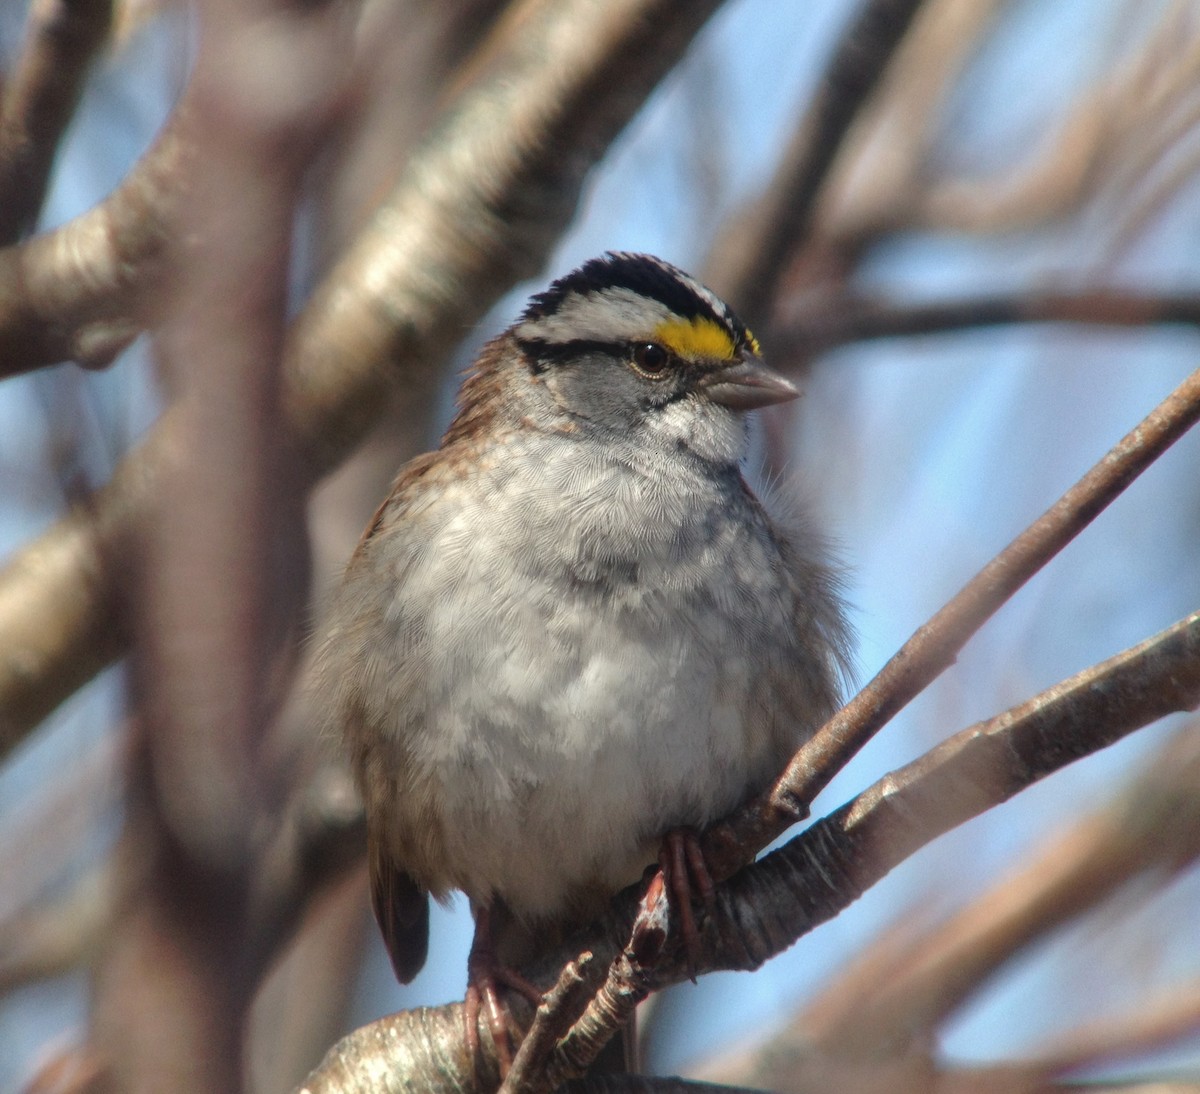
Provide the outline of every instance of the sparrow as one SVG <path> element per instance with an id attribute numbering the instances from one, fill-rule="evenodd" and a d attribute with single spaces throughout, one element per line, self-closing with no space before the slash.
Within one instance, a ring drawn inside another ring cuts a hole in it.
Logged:
<path id="1" fill-rule="evenodd" d="M 468 1030 L 485 1004 L 496 1033 L 496 980 L 530 991 L 511 971 L 535 941 L 586 923 L 654 860 L 667 833 L 700 830 L 768 786 L 802 742 L 836 709 L 847 662 L 847 624 L 826 546 L 794 504 L 752 489 L 743 471 L 749 411 L 795 398 L 799 390 L 762 361 L 758 342 L 722 300 L 683 271 L 649 254 L 609 253 L 584 264 L 533 297 L 517 321 L 483 348 L 462 384 L 457 411 L 438 448 L 405 464 L 357 547 L 334 596 L 317 658 L 316 693 L 323 721 L 344 741 L 366 809 L 371 900 L 397 976 L 408 983 L 426 961 L 430 897 L 465 892 L 477 921 L 468 985 Z"/>

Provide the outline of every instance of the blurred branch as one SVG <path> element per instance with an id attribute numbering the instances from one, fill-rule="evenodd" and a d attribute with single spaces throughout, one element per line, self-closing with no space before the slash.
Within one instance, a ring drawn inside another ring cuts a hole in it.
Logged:
<path id="1" fill-rule="evenodd" d="M 265 821 L 269 830 L 255 864 L 249 902 L 249 961 L 262 972 L 291 936 L 313 896 L 365 860 L 365 821 L 360 800 L 349 773 L 342 764 L 331 763 L 293 781 L 291 793 L 280 814 Z"/>
<path id="2" fill-rule="evenodd" d="M 124 652 L 130 640 L 130 628 L 117 592 L 130 584 L 130 532 L 157 486 L 157 479 L 173 434 L 168 421 L 163 421 L 135 457 L 122 461 L 112 479 L 87 503 L 69 512 L 51 530 L 14 554 L 0 572 L 0 756 L 5 756 L 60 703 Z"/>
<path id="3" fill-rule="evenodd" d="M 415 0 L 363 3 L 357 32 L 361 86 L 355 95 L 355 107 L 332 132 L 316 171 L 314 200 L 319 204 L 315 227 L 318 235 L 315 269 L 322 274 L 367 223 L 378 206 L 380 197 L 393 187 L 416 143 L 427 135 L 457 71 L 492 29 L 509 0 L 457 0 L 452 4 Z"/>
<path id="4" fill-rule="evenodd" d="M 865 0 L 834 52 L 796 132 L 789 143 L 770 186 L 748 212 L 738 218 L 713 249 L 704 277 L 728 301 L 751 328 L 764 326 L 786 264 L 799 243 L 809 235 L 819 194 L 849 129 L 905 35 L 923 0 Z"/>
<path id="5" fill-rule="evenodd" d="M 575 206 L 586 171 L 682 52 L 718 0 L 647 0 L 539 2 L 524 4 L 486 47 L 489 63 L 425 146 L 373 222 L 321 286 L 291 329 L 284 353 L 284 409 L 287 425 L 305 459 L 301 471 L 309 482 L 334 466 L 367 431 L 392 397 L 426 398 L 434 387 L 437 364 L 502 292 L 540 266 Z M 130 454 L 88 512 L 75 512 L 22 551 L 0 573 L 0 690 L 0 748 L 10 748 L 62 699 L 124 650 L 129 636 L 117 609 L 129 529 L 146 514 L 160 487 L 163 460 L 178 458 L 182 440 L 174 421 L 162 421 L 142 448 Z M 0 251 L 0 302 L 4 295 L 4 253 Z"/>
<path id="6" fill-rule="evenodd" d="M 891 305 L 860 297 L 847 296 L 818 308 L 801 307 L 776 324 L 772 332 L 772 355 L 780 360 L 805 361 L 832 348 L 854 342 L 895 337 L 915 336 L 1010 324 L 1061 323 L 1124 327 L 1176 324 L 1200 327 L 1200 294 L 1149 294 L 1102 290 L 1076 292 L 1035 291 L 1022 295 L 995 295 L 927 304 Z"/>
<path id="7" fill-rule="evenodd" d="M 296 324 L 290 342 L 287 396 L 290 422 L 310 458 L 314 477 L 336 465 L 375 421 L 402 381 L 405 396 L 429 390 L 437 379 L 436 366 L 504 290 L 537 272 L 574 211 L 584 174 L 670 67 L 717 4 L 717 0 L 622 0 L 618 3 L 525 1 L 511 9 L 468 67 L 466 88 L 451 115 L 416 156 L 392 196 L 322 285 Z"/>
<path id="8" fill-rule="evenodd" d="M 905 224 L 975 232 L 1008 231 L 1067 215 L 1108 187 L 1127 198 L 1137 178 L 1143 177 L 1174 148 L 1182 133 L 1195 126 L 1194 94 L 1200 67 L 1200 41 L 1196 37 L 1195 12 L 1185 3 L 1165 4 L 1162 18 L 1145 39 L 1131 43 L 1129 55 L 1108 61 L 1081 94 L 1036 157 L 996 179 L 969 178 L 944 181 L 916 193 Z"/>
<path id="9" fill-rule="evenodd" d="M 794 1026 L 829 1052 L 850 1056 L 902 1053 L 915 1042 L 926 1043 L 936 1030 L 993 972 L 1031 942 L 1099 903 L 1139 873 L 1161 869 L 1173 875 L 1200 855 L 1200 725 L 1194 722 L 1163 749 L 1149 768 L 1105 808 L 1049 844 L 1013 876 L 1000 882 L 948 921 L 888 957 L 886 973 L 868 957 L 854 976 L 828 990 L 797 1019 Z M 1079 1065 L 1099 1062 L 1077 1051 L 1074 1058 Z M 1191 1020 L 1200 1015 L 1195 996 L 1191 996 Z M 1048 1071 L 1062 1071 L 1065 1066 L 1042 1060 Z"/>
<path id="10" fill-rule="evenodd" d="M 929 150 L 938 134 L 948 98 L 997 17 L 1010 0 L 927 0 L 846 140 L 821 194 L 815 232 L 835 248 L 852 248 L 902 222 L 913 204 L 920 201 L 928 170 Z"/>
<path id="11" fill-rule="evenodd" d="M 850 759 L 887 721 L 954 661 L 958 651 L 982 625 L 1021 586 L 1089 524 L 1099 513 L 1200 418 L 1200 374 L 1197 370 L 1039 518 L 1006 547 L 905 643 L 880 672 L 796 754 L 784 773 L 769 791 L 705 833 L 705 855 L 716 875 L 727 874 L 807 814 L 808 803 Z"/>
<path id="12" fill-rule="evenodd" d="M 1193 979 L 1150 1001 L 1139 1001 L 1135 1012 L 1091 1023 L 1073 1032 L 1055 1044 L 1039 1052 L 1038 1057 L 1047 1072 L 1063 1075 L 1086 1068 L 1092 1068 L 1145 1054 L 1160 1048 L 1166 1048 L 1200 1031 L 1200 980 Z"/>
<path id="13" fill-rule="evenodd" d="M 119 770 L 122 734 L 114 729 L 55 771 L 53 781 L 5 804 L 5 841 L 0 847 L 0 876 L 6 880 L 0 895 L 0 995 L 24 984 L 85 966 L 94 955 L 123 898 L 107 841 L 100 835 L 121 808 Z"/>
<path id="14" fill-rule="evenodd" d="M 43 202 L 47 181 L 59 141 L 77 105 L 92 60 L 112 30 L 113 0 L 34 0 L 29 13 L 26 39 L 14 72 L 5 82 L 0 103 L 0 245 L 11 244 L 32 227 Z"/>
<path id="15" fill-rule="evenodd" d="M 280 381 L 295 216 L 306 168 L 345 95 L 351 38 L 346 4 L 267 0 L 202 0 L 197 5 L 200 47 L 188 90 L 191 103 L 180 141 L 204 153 L 167 245 L 167 281 L 157 290 L 162 319 L 155 331 L 160 368 L 173 401 L 173 429 L 185 458 L 169 461 L 135 538 L 138 560 L 131 614 L 137 631 L 132 679 L 140 721 L 129 779 L 130 801 L 118 856 L 127 869 L 146 862 L 129 904 L 113 925 L 94 971 L 91 1009 L 94 1046 L 104 1059 L 116 1090 L 239 1091 L 243 1086 L 247 1010 L 259 985 L 246 956 L 255 855 L 247 835 L 269 808 L 263 750 L 265 731 L 278 699 L 277 661 L 304 588 L 302 505 L 282 419 Z M 170 954 L 168 974 L 158 966 Z"/>
<path id="16" fill-rule="evenodd" d="M 97 952 L 106 933 L 114 921 L 119 904 L 118 881 L 112 863 L 107 858 L 86 868 L 82 875 L 72 881 L 66 893 L 40 900 L 33 906 L 14 915 L 6 916 L 0 924 L 0 995 L 30 983 L 60 975 L 85 966 L 90 957 Z"/>
<path id="17" fill-rule="evenodd" d="M 276 952 L 264 972 L 248 1018 L 247 1088 L 252 1091 L 277 1092 L 292 1090 L 318 1064 L 330 1045 L 346 1033 L 348 1017 L 361 999 L 363 963 L 376 937 L 376 925 L 368 909 L 366 863 L 360 854 L 358 869 L 344 873 L 335 883 L 304 896 L 305 913 L 287 947 Z"/>
<path id="18" fill-rule="evenodd" d="M 70 359 L 93 369 L 109 365 L 145 325 L 146 296 L 162 276 L 162 260 L 174 217 L 188 199 L 188 183 L 194 171 L 190 149 L 179 135 L 187 105 L 181 105 L 149 150 L 110 196 L 87 212 L 60 227 L 0 251 L 0 378 Z"/>

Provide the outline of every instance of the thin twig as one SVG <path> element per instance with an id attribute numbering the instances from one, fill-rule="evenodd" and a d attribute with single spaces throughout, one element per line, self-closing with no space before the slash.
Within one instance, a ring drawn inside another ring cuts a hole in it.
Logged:
<path id="1" fill-rule="evenodd" d="M 773 181 L 749 215 L 738 219 L 735 235 L 727 235 L 715 249 L 705 271 L 705 279 L 728 300 L 751 327 L 761 326 L 766 321 L 786 264 L 796 248 L 810 233 L 818 196 L 849 129 L 873 91 L 924 0 L 866 0 L 838 44 L 799 127 L 788 146 Z"/>
<path id="2" fill-rule="evenodd" d="M 990 30 L 1011 0 L 931 0 L 921 10 L 878 87 L 851 131 L 822 192 L 814 232 L 831 255 L 857 251 L 890 231 L 908 216 L 927 182 L 931 164 L 930 150 L 939 136 L 951 98 L 965 71 L 987 42 Z"/>
<path id="3" fill-rule="evenodd" d="M 523 1039 L 511 1069 L 500 1086 L 500 1094 L 547 1094 L 556 1086 L 545 1067 L 558 1041 L 579 1017 L 587 1003 L 593 990 L 592 977 L 588 975 L 594 962 L 594 954 L 587 951 L 565 964 L 556 984 L 546 995 L 536 1011 L 533 1023 Z"/>
<path id="4" fill-rule="evenodd" d="M 1014 324 L 1070 324 L 1121 327 L 1164 325 L 1200 326 L 1200 295 L 1132 293 L 1099 289 L 1079 292 L 1037 292 L 1021 295 L 995 295 L 923 304 L 901 305 L 851 297 L 830 306 L 794 313 L 775 325 L 772 335 L 772 356 L 781 362 L 808 360 L 819 353 L 850 343 L 886 338 L 916 336 Z"/>
<path id="5" fill-rule="evenodd" d="M 703 849 L 715 875 L 726 876 L 806 814 L 810 801 L 882 726 L 953 662 L 959 650 L 995 611 L 1072 539 L 1200 418 L 1200 370 L 1186 380 L 1039 518 L 997 555 L 901 647 L 873 679 L 801 749 L 769 791 L 705 833 Z"/>
<path id="6" fill-rule="evenodd" d="M 908 208 L 898 211 L 906 227 L 927 227 L 976 233 L 1010 231 L 1066 217 L 1108 193 L 1126 205 L 1135 186 L 1177 149 L 1179 131 L 1172 128 L 1181 104 L 1190 105 L 1200 67 L 1200 50 L 1187 4 L 1165 6 L 1161 19 L 1142 37 L 1127 35 L 1121 41 L 1125 55 L 1110 57 L 1098 68 L 1098 79 L 1088 82 L 1059 124 L 1039 142 L 1034 155 L 993 178 L 933 179 L 914 193 Z"/>

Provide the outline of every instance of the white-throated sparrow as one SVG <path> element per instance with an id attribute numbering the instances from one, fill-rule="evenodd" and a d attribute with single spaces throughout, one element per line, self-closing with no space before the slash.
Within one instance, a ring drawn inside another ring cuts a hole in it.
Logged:
<path id="1" fill-rule="evenodd" d="M 318 663 L 318 694 L 324 716 L 349 747 L 366 806 L 373 904 L 398 976 L 407 982 L 425 962 L 428 898 L 463 889 L 477 914 L 477 949 L 486 946 L 489 909 L 527 927 L 575 925 L 595 915 L 613 893 L 638 878 L 671 828 L 705 826 L 762 788 L 835 705 L 845 649 L 844 616 L 818 539 L 755 496 L 739 469 L 747 438 L 744 411 L 793 398 L 797 389 L 762 363 L 755 338 L 717 297 L 680 270 L 652 256 L 617 253 L 590 261 L 533 298 L 520 320 L 484 348 L 462 387 L 458 412 L 437 449 L 407 464 L 360 542 L 334 599 Z"/>

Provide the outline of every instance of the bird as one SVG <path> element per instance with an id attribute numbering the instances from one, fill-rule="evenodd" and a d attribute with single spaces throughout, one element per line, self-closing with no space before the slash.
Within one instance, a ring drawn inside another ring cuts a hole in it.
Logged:
<path id="1" fill-rule="evenodd" d="M 745 471 L 749 411 L 796 398 L 798 388 L 763 361 L 758 340 L 717 295 L 677 267 L 652 255 L 610 251 L 585 263 L 534 296 L 513 324 L 483 347 L 460 388 L 456 413 L 437 448 L 406 463 L 358 544 L 332 599 L 317 655 L 314 694 L 327 729 L 343 741 L 364 802 L 372 903 L 398 980 L 410 982 L 427 958 L 430 899 L 465 892 L 477 927 L 468 968 L 468 1038 L 484 1005 L 497 1038 L 496 982 L 527 989 L 513 971 L 531 944 L 593 920 L 616 892 L 640 878 L 670 832 L 698 832 L 768 786 L 797 748 L 835 711 L 847 672 L 849 639 L 839 570 L 804 510 L 778 490 L 752 489 Z"/>

